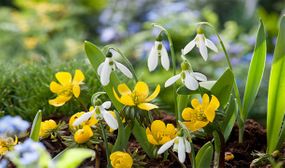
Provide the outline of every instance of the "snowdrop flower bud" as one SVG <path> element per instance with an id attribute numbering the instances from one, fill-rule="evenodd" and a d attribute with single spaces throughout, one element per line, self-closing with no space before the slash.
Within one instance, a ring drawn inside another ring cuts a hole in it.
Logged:
<path id="1" fill-rule="evenodd" d="M 168 71 L 170 66 L 170 63 L 167 51 L 165 47 L 162 42 L 162 40 L 161 33 L 160 33 L 157 38 L 154 44 L 154 45 L 151 50 L 148 59 L 148 67 L 149 71 L 154 71 L 156 68 L 158 64 L 158 60 L 160 57 L 161 64 L 164 69 Z"/>
<path id="2" fill-rule="evenodd" d="M 200 26 L 197 30 L 197 34 L 195 38 L 187 44 L 183 50 L 183 54 L 185 55 L 191 51 L 195 46 L 198 48 L 201 55 L 204 60 L 206 61 L 208 57 L 208 51 L 207 47 L 214 51 L 214 52 L 218 52 L 218 50 L 215 44 L 210 40 L 205 37 L 203 29 Z"/>

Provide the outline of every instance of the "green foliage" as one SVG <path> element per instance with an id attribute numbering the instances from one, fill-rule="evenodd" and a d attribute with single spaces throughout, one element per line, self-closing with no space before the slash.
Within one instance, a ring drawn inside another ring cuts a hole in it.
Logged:
<path id="1" fill-rule="evenodd" d="M 211 142 L 208 142 L 202 146 L 199 150 L 195 158 L 197 168 L 210 168 L 211 163 L 212 161 L 213 153 L 214 151 L 213 146 Z"/>
<path id="2" fill-rule="evenodd" d="M 279 31 L 277 39 L 271 71 L 269 85 L 268 97 L 267 130 L 267 152 L 272 153 L 277 147 L 278 143 L 284 141 L 285 136 L 280 137 L 285 130 L 282 127 L 281 129 L 284 118 L 284 113 L 285 105 L 284 101 L 285 97 L 285 89 L 284 85 L 285 81 L 285 28 L 285 16 L 282 16 L 280 23 Z"/>
<path id="3" fill-rule="evenodd" d="M 248 72 L 247 81 L 245 89 L 245 91 L 243 99 L 243 107 L 241 110 L 241 117 L 243 121 L 245 121 L 247 117 L 248 113 L 252 107 L 259 89 L 263 75 L 263 73 L 265 68 L 266 58 L 266 37 L 264 27 L 262 21 L 260 21 L 260 24 L 257 35 L 256 43 L 252 58 Z"/>
<path id="4" fill-rule="evenodd" d="M 42 119 L 42 111 L 38 111 L 38 112 L 35 117 L 33 121 L 33 122 L 30 134 L 30 138 L 34 141 L 36 142 L 39 141 L 39 136 L 40 130 Z"/>

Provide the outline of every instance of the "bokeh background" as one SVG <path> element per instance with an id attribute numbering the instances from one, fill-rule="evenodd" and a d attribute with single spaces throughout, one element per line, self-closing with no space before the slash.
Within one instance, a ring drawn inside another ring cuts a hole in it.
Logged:
<path id="1" fill-rule="evenodd" d="M 54 78 L 54 74 L 59 71 L 67 71 L 74 73 L 74 69 L 81 69 L 87 78 L 81 96 L 85 102 L 89 102 L 90 96 L 101 87 L 96 77 L 96 73 L 89 64 L 84 51 L 84 41 L 88 40 L 100 46 L 113 44 L 122 50 L 135 66 L 139 77 L 143 80 L 150 83 L 163 83 L 171 74 L 160 69 L 150 75 L 146 68 L 146 59 L 155 39 L 155 32 L 150 25 L 155 22 L 161 24 L 169 30 L 172 36 L 177 56 L 180 57 L 180 50 L 194 37 L 196 22 L 206 21 L 214 25 L 224 40 L 232 62 L 240 90 L 243 92 L 247 73 L 255 42 L 255 37 L 260 17 L 266 26 L 268 51 L 266 69 L 261 88 L 249 117 L 259 120 L 265 119 L 266 111 L 269 70 L 273 54 L 275 40 L 278 28 L 278 20 L 281 14 L 285 12 L 285 1 L 281 0 L 162 0 L 82 0 L 78 1 L 70 0 L 0 0 L 0 114 L 20 115 L 26 119 L 31 120 L 39 109 L 43 111 L 45 116 L 69 115 L 81 111 L 80 106 L 74 101 L 60 108 L 55 108 L 49 105 L 48 100 L 54 96 L 49 90 L 49 84 Z M 191 58 L 194 70 L 202 72 L 211 80 L 217 79 L 225 69 L 226 65 L 223 53 L 210 53 L 210 61 L 204 62 L 197 54 L 187 55 Z M 172 112 L 171 89 L 163 89 L 159 100 L 162 108 L 167 111 Z M 217 44 L 217 38 L 209 32 L 207 36 Z M 168 46 L 166 40 L 164 45 Z"/>

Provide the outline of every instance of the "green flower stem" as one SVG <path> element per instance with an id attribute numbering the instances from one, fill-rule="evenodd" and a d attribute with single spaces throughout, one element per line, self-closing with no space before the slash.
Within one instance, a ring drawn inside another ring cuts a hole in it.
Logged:
<path id="1" fill-rule="evenodd" d="M 158 28 L 162 30 L 166 35 L 169 43 L 171 55 L 172 61 L 173 71 L 173 75 L 176 75 L 176 60 L 173 44 L 172 39 L 170 34 L 165 28 L 160 25 L 156 24 L 153 24 L 153 26 Z M 178 104 L 176 99 L 177 95 L 176 93 L 177 87 L 176 83 L 174 83 L 173 88 L 174 107 L 176 118 L 177 121 L 180 121 L 181 120 L 181 116 L 179 111 L 178 108 Z"/>
<path id="2" fill-rule="evenodd" d="M 224 158 L 225 150 L 225 140 L 223 135 L 220 129 L 219 128 L 215 127 L 215 131 L 213 132 L 214 142 L 215 151 L 214 154 L 214 168 L 224 168 L 225 166 L 224 162 L 225 162 Z"/>
<path id="3" fill-rule="evenodd" d="M 195 155 L 194 146 L 192 142 L 190 142 L 191 150 L 190 159 L 192 168 L 196 168 L 196 162 L 195 158 L 196 156 Z"/>
<path id="4" fill-rule="evenodd" d="M 83 110 L 87 112 L 88 110 L 86 106 L 84 104 L 81 99 L 77 98 L 74 99 L 80 104 L 78 105 L 82 106 L 80 107 L 84 109 Z"/>
<path id="5" fill-rule="evenodd" d="M 99 123 L 102 133 L 103 139 L 105 143 L 105 149 L 106 153 L 107 165 L 108 168 L 111 168 L 110 160 L 109 156 L 110 158 L 110 153 L 108 145 L 107 136 L 103 125 L 101 122 Z"/>

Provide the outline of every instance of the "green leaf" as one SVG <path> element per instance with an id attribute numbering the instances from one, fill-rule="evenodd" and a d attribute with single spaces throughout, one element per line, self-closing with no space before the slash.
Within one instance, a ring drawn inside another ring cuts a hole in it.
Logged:
<path id="1" fill-rule="evenodd" d="M 56 168 L 75 168 L 79 166 L 85 159 L 92 157 L 94 158 L 96 154 L 93 150 L 84 148 L 74 148 L 72 149 L 66 150 L 58 159 L 56 163 Z"/>
<path id="2" fill-rule="evenodd" d="M 234 80 L 234 76 L 231 70 L 229 69 L 227 69 L 217 81 L 211 89 L 211 93 L 215 95 L 218 99 L 220 101 L 221 107 L 225 107 L 229 100 L 233 85 Z"/>
<path id="3" fill-rule="evenodd" d="M 236 98 L 229 101 L 231 102 L 226 112 L 225 119 L 224 119 L 221 127 L 223 131 L 223 136 L 224 134 L 225 141 L 227 141 L 231 133 L 233 128 L 238 115 L 238 104 Z"/>
<path id="4" fill-rule="evenodd" d="M 146 133 L 146 129 L 140 125 L 138 121 L 136 120 L 135 119 L 134 126 L 133 131 L 132 131 L 134 136 L 135 136 L 136 139 L 139 143 L 143 149 L 150 158 L 154 158 L 155 156 L 153 152 L 154 148 L 154 146 L 150 144 L 147 138 Z"/>
<path id="5" fill-rule="evenodd" d="M 30 137 L 32 140 L 36 142 L 39 141 L 39 136 L 40 128 L 42 120 L 42 112 L 43 111 L 39 110 L 36 115 L 33 121 L 32 128 L 31 127 Z"/>
<path id="6" fill-rule="evenodd" d="M 279 33 L 278 33 L 276 46 L 274 52 L 273 61 L 271 70 L 269 83 L 268 100 L 267 126 L 267 152 L 272 153 L 277 147 L 279 141 L 283 142 L 285 137 L 280 138 L 280 132 L 282 124 L 285 111 L 285 102 L 284 104 L 285 96 L 285 16 L 282 16 L 279 29 Z"/>
<path id="7" fill-rule="evenodd" d="M 212 161 L 213 153 L 213 146 L 211 142 L 210 141 L 208 142 L 201 147 L 196 156 L 195 161 L 196 159 L 196 164 L 197 168 L 210 168 L 210 166 Z"/>
<path id="8" fill-rule="evenodd" d="M 210 91 L 200 86 L 197 90 L 190 90 L 186 87 L 183 85 L 181 86 L 177 89 L 177 94 L 182 95 L 187 95 L 200 94 L 207 93 Z"/>
<path id="9" fill-rule="evenodd" d="M 262 21 L 260 21 L 260 23 L 257 35 L 256 42 L 251 62 L 249 67 L 246 85 L 245 87 L 245 91 L 243 99 L 243 107 L 241 111 L 241 117 L 243 121 L 245 121 L 248 115 L 248 113 L 252 107 L 256 97 L 259 90 L 265 67 L 266 59 L 266 36 L 264 28 Z"/>
<path id="10" fill-rule="evenodd" d="M 98 77 L 97 70 L 98 68 L 101 63 L 105 60 L 105 56 L 99 47 L 98 47 L 90 42 L 86 41 L 85 42 L 85 51 L 90 62 L 96 72 L 96 73 Z M 107 86 L 103 86 L 104 89 L 110 99 L 117 110 L 119 111 L 121 110 L 123 106 L 114 96 L 113 91 L 113 87 L 117 87 L 120 82 L 120 81 L 114 72 L 112 72 L 110 78 L 110 82 Z"/>

